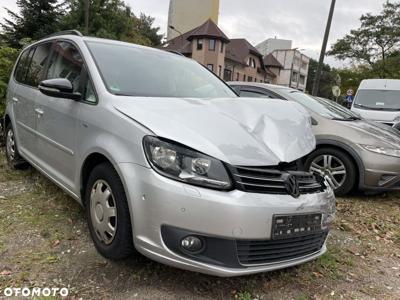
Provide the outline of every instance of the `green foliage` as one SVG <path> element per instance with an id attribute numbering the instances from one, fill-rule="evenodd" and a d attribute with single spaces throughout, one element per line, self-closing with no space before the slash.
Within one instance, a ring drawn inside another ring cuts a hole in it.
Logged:
<path id="1" fill-rule="evenodd" d="M 252 296 L 250 292 L 246 291 L 241 291 L 237 293 L 235 297 L 238 300 L 251 300 L 252 298 Z"/>
<path id="2" fill-rule="evenodd" d="M 376 15 L 370 14 L 363 15 L 360 19 L 361 23 L 360 28 L 352 30 L 344 37 L 336 42 L 328 54 L 332 55 L 341 60 L 351 59 L 355 63 L 368 66 L 371 76 L 381 78 L 398 78 L 399 74 L 398 67 L 396 69 L 392 63 L 392 61 L 398 62 L 399 58 L 400 34 L 400 3 L 387 1 L 383 6 L 382 12 Z"/>
<path id="3" fill-rule="evenodd" d="M 0 47 L 0 115 L 1 117 L 4 113 L 5 105 L 5 98 L 7 86 L 9 79 L 10 74 L 12 70 L 14 63 L 17 58 L 19 51 L 13 48 L 7 47 Z"/>
<path id="4" fill-rule="evenodd" d="M 0 36 L 2 43 L 15 48 L 22 48 L 28 42 L 40 39 L 47 35 L 61 30 L 76 29 L 85 33 L 85 1 L 79 0 L 66 0 L 62 1 L 54 0 L 47 1 L 41 0 L 16 0 L 20 11 L 19 15 L 6 8 L 8 16 L 0 26 L 2 32 Z M 90 2 L 89 17 L 89 26 L 88 35 L 99 37 L 120 40 L 150 46 L 157 46 L 161 44 L 161 40 L 163 36 L 158 34 L 159 28 L 153 27 L 154 19 L 141 13 L 140 17 L 135 16 L 130 7 L 121 0 L 87 0 Z"/>
<path id="5" fill-rule="evenodd" d="M 324 64 L 322 70 L 319 90 L 317 94 L 318 96 L 330 99 L 333 97 L 332 92 L 332 86 L 336 85 L 335 81 L 337 74 L 336 70 L 332 69 L 328 64 Z M 314 81 L 315 81 L 316 73 L 318 66 L 318 61 L 314 60 L 315 59 L 310 59 L 307 84 L 306 89 L 308 92 L 312 92 Z"/>
<path id="6" fill-rule="evenodd" d="M 114 39 L 150 46 L 156 46 L 160 44 L 162 36 L 158 34 L 159 28 L 152 28 L 154 19 L 143 14 L 139 18 L 135 16 L 130 7 L 120 0 L 90 0 L 88 35 L 104 38 Z M 68 12 L 61 22 L 62 29 L 76 29 L 82 32 L 85 32 L 84 20 L 85 16 L 85 9 L 83 1 L 75 0 L 67 0 Z"/>
<path id="7" fill-rule="evenodd" d="M 7 45 L 16 48 L 21 48 L 20 41 L 25 38 L 29 38 L 33 40 L 37 40 L 58 30 L 59 26 L 58 25 L 63 15 L 63 2 L 59 3 L 59 0 L 17 0 L 17 4 L 21 12 L 18 14 L 6 8 L 9 18 L 5 18 L 3 23 L 0 24 L 2 31 L 1 38 Z"/>

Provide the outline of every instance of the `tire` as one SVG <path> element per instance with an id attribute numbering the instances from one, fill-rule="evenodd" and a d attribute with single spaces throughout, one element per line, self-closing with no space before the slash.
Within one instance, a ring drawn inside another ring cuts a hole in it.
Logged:
<path id="1" fill-rule="evenodd" d="M 106 258 L 113 260 L 121 260 L 129 257 L 135 252 L 133 244 L 132 230 L 129 209 L 126 196 L 122 182 L 113 166 L 109 163 L 103 163 L 96 166 L 92 171 L 89 177 L 85 191 L 85 196 L 86 216 L 91 236 L 97 251 Z"/>
<path id="2" fill-rule="evenodd" d="M 306 170 L 316 173 L 323 176 L 327 176 L 336 196 L 344 196 L 350 192 L 355 187 L 356 181 L 356 167 L 349 155 L 340 150 L 332 148 L 321 148 L 311 153 L 306 159 L 305 166 Z M 325 166 L 318 169 L 315 163 L 319 166 Z M 330 164 L 330 168 L 326 166 Z M 345 174 L 341 174 L 344 170 Z M 334 182 L 332 178 L 335 178 Z"/>
<path id="3" fill-rule="evenodd" d="M 4 133 L 5 135 L 6 156 L 8 163 L 10 167 L 17 170 L 27 168 L 28 164 L 20 155 L 18 150 L 18 146 L 15 138 L 15 134 L 11 122 L 7 125 L 7 126 Z"/>

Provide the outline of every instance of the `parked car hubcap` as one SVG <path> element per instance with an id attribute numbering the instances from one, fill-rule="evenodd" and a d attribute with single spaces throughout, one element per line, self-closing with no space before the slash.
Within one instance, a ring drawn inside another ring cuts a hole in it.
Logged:
<path id="1" fill-rule="evenodd" d="M 115 236 L 117 227 L 117 214 L 114 196 L 110 187 L 104 180 L 99 180 L 95 182 L 92 188 L 90 197 L 91 221 L 95 232 L 97 236 L 103 243 L 107 244 L 111 244 Z"/>
<path id="2" fill-rule="evenodd" d="M 342 161 L 338 158 L 334 156 L 330 155 L 322 155 L 315 157 L 310 166 L 310 171 L 325 177 L 333 189 L 337 189 L 345 183 L 346 177 L 346 168 Z"/>
<path id="3" fill-rule="evenodd" d="M 12 130 L 9 130 L 7 133 L 7 137 L 6 146 L 7 152 L 10 160 L 13 161 L 15 158 L 15 154 L 16 150 L 15 143 L 14 135 Z"/>

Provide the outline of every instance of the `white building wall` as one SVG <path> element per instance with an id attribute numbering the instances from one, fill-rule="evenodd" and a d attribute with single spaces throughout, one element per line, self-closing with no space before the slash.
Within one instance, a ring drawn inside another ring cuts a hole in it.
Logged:
<path id="1" fill-rule="evenodd" d="M 274 38 L 270 38 L 262 42 L 256 46 L 257 50 L 264 56 L 271 53 L 276 50 L 291 49 L 292 47 L 292 42 L 291 40 L 287 40 Z"/>
<path id="2" fill-rule="evenodd" d="M 280 85 L 294 88 L 305 92 L 308 76 L 309 62 L 309 58 L 297 50 L 293 49 L 291 50 L 276 50 L 272 53 L 276 59 L 280 62 L 283 67 L 277 79 L 277 84 Z"/>

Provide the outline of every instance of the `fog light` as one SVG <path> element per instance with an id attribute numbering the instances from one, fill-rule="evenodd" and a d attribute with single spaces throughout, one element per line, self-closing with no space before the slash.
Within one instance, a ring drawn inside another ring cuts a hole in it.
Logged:
<path id="1" fill-rule="evenodd" d="M 187 236 L 181 240 L 181 247 L 185 250 L 191 252 L 197 252 L 201 251 L 204 245 L 202 240 L 198 237 L 194 236 Z"/>

